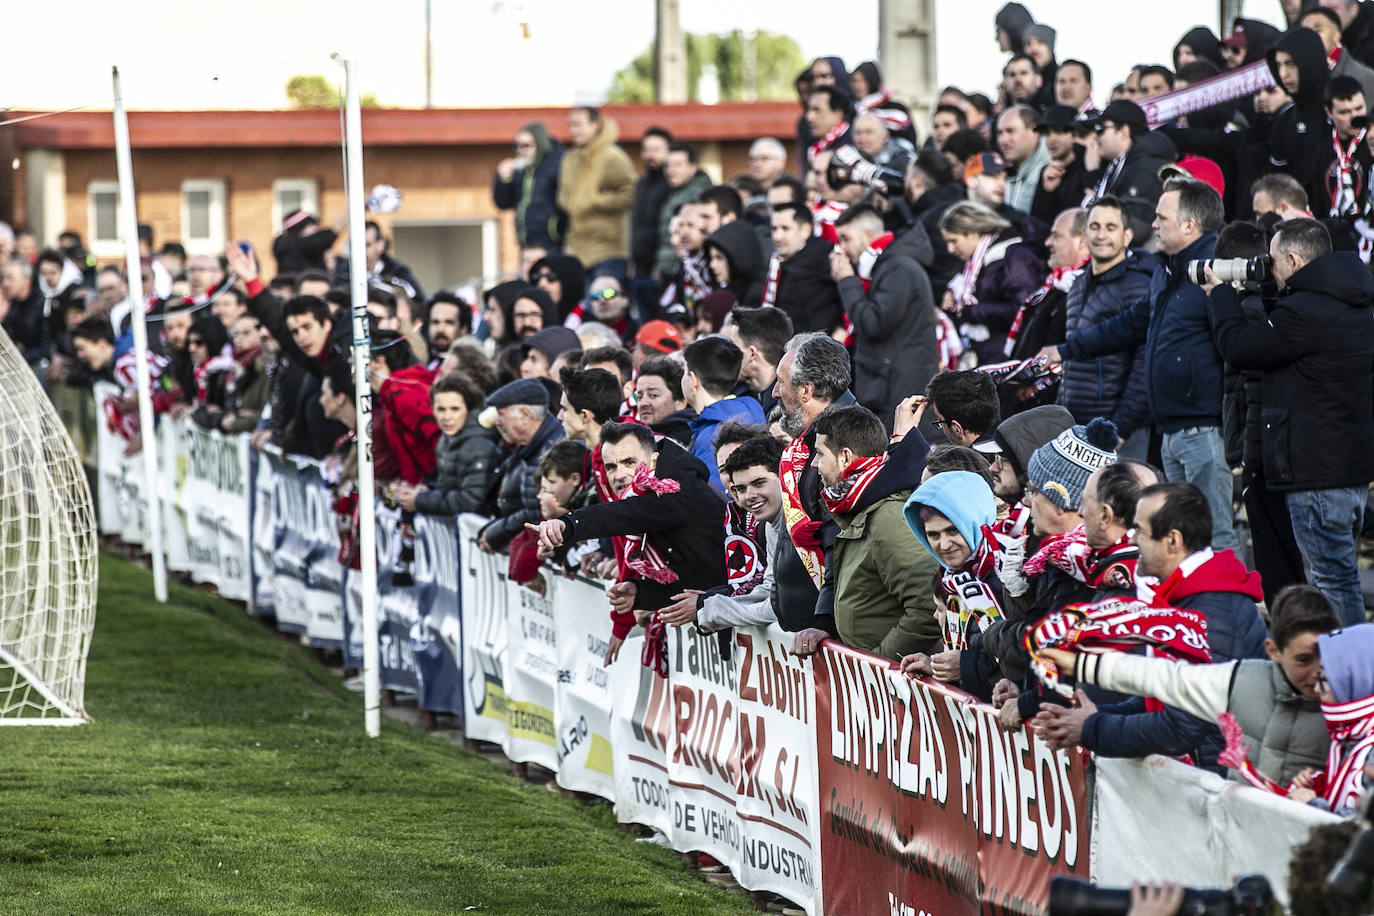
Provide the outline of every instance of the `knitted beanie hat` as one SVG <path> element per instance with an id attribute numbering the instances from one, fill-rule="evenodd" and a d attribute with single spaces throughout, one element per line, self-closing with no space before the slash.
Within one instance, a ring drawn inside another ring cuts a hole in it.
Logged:
<path id="1" fill-rule="evenodd" d="M 1086 482 L 1094 471 L 1116 461 L 1117 429 L 1111 421 L 1099 417 L 1092 420 L 1086 425 L 1076 425 L 1064 431 L 1034 452 L 1028 462 L 1027 477 L 1031 486 L 1060 508 L 1069 511 L 1078 511 Z"/>

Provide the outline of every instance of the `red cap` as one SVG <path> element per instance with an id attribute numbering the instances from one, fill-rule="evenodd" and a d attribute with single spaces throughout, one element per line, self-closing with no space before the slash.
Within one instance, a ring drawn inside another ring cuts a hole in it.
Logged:
<path id="1" fill-rule="evenodd" d="M 1176 163 L 1168 164 L 1160 168 L 1159 177 L 1163 180 L 1173 177 L 1184 177 L 1196 179 L 1212 187 L 1220 195 L 1225 196 L 1225 180 L 1221 169 L 1215 162 L 1207 158 L 1195 156 L 1185 156 Z"/>
<path id="2" fill-rule="evenodd" d="M 1247 36 L 1243 25 L 1237 24 L 1230 35 L 1220 40 L 1220 44 L 1235 50 L 1244 49 L 1247 45 Z"/>
<path id="3" fill-rule="evenodd" d="M 643 347 L 661 353 L 674 353 L 682 348 L 681 334 L 677 327 L 665 320 L 658 319 L 647 322 L 638 332 L 635 339 Z"/>

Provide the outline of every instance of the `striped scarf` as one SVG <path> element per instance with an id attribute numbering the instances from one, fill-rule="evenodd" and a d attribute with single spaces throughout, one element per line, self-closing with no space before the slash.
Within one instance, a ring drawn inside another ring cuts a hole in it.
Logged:
<path id="1" fill-rule="evenodd" d="M 1332 741 L 1329 749 L 1322 794 L 1333 812 L 1356 806 L 1364 791 L 1364 766 L 1374 748 L 1374 695 L 1345 703 L 1322 703 L 1322 709 Z"/>
<path id="2" fill-rule="evenodd" d="M 761 307 L 775 307 L 777 297 L 782 259 L 778 251 L 774 250 L 770 257 L 766 279 L 761 301 Z"/>
<path id="3" fill-rule="evenodd" d="M 843 120 L 809 147 L 807 153 L 807 162 L 810 163 L 818 154 L 827 150 L 851 128 L 849 122 Z"/>
<path id="4" fill-rule="evenodd" d="M 955 607 L 947 609 L 944 615 L 944 641 L 946 650 L 961 650 L 968 647 L 968 634 L 971 623 L 984 630 L 993 620 L 1003 619 L 1004 614 L 998 592 L 988 580 L 996 568 L 992 543 L 985 534 L 989 530 L 985 525 L 984 536 L 969 561 L 959 570 L 944 571 L 941 576 L 941 586 L 952 599 Z"/>
<path id="5" fill-rule="evenodd" d="M 953 294 L 954 300 L 961 308 L 977 304 L 976 285 L 987 255 L 995 240 L 994 234 L 987 234 L 981 237 L 972 255 L 967 261 L 961 274 L 955 276 L 950 282 L 948 288 Z"/>
<path id="6" fill-rule="evenodd" d="M 864 292 L 868 292 L 871 284 L 871 276 L 874 265 L 883 252 L 892 242 L 894 238 L 893 233 L 888 232 L 875 238 L 860 256 L 856 271 L 861 283 Z"/>
<path id="7" fill-rule="evenodd" d="M 841 478 L 836 483 L 826 487 L 822 492 L 822 500 L 832 515 L 847 515 L 851 513 L 887 461 L 888 456 L 885 452 L 876 456 L 857 458 L 846 467 Z"/>
<path id="8" fill-rule="evenodd" d="M 800 482 L 811 457 L 811 452 L 804 435 L 796 438 L 785 449 L 780 463 L 779 474 L 783 497 L 783 517 L 792 542 L 818 591 L 824 582 L 825 560 L 820 541 L 821 521 L 812 520 L 805 509 L 800 491 Z"/>
<path id="9" fill-rule="evenodd" d="M 1018 310 L 1010 327 L 1004 347 L 1004 355 L 1011 356 L 1017 339 L 1030 312 L 1043 302 L 1053 290 L 1059 290 L 1067 294 L 1089 259 L 1085 258 L 1074 267 L 1061 266 L 1053 269 L 1042 286 L 1028 297 Z"/>
<path id="10" fill-rule="evenodd" d="M 1040 653 L 1043 648 L 1054 648 L 1097 654 L 1114 651 L 1128 651 L 1139 646 L 1147 646 L 1148 654 L 1193 663 L 1209 663 L 1212 657 L 1207 635 L 1206 617 L 1196 612 L 1183 609 L 1152 607 L 1134 598 L 1110 598 L 1099 602 L 1070 604 L 1061 611 L 1049 614 L 1025 632 L 1023 643 L 1030 657 L 1032 669 L 1046 688 L 1066 698 L 1072 698 L 1075 686 L 1063 677 L 1055 663 Z M 1163 708 L 1158 700 L 1147 699 L 1147 710 L 1158 711 Z"/>

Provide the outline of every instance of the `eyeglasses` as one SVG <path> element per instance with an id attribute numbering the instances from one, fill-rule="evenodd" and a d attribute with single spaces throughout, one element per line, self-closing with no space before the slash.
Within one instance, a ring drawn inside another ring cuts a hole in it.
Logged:
<path id="1" fill-rule="evenodd" d="M 517 311 L 512 314 L 515 319 L 531 320 L 529 319 L 542 319 L 543 314 L 542 311 L 529 311 L 523 312 Z"/>
<path id="2" fill-rule="evenodd" d="M 947 419 L 935 418 L 931 421 L 934 428 L 937 430 L 943 431 L 947 425 L 955 422 Z"/>

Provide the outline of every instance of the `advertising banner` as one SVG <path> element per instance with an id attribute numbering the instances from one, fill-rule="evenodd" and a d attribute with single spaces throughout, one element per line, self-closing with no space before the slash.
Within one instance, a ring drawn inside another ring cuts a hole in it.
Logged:
<path id="1" fill-rule="evenodd" d="M 611 711 L 614 699 L 610 687 L 610 673 L 604 664 L 609 629 L 606 594 L 600 586 L 583 579 L 569 579 L 544 573 L 551 582 L 551 597 L 558 661 L 554 716 L 557 732 L 558 781 L 563 788 L 593 794 L 612 801 L 615 797 L 611 743 Z"/>
<path id="2" fill-rule="evenodd" d="M 485 554 L 477 545 L 477 535 L 486 519 L 475 515 L 462 515 L 458 519 L 460 570 L 462 580 L 463 664 L 464 733 L 468 738 L 503 745 L 507 744 L 507 720 L 504 674 L 507 650 L 506 590 L 505 579 L 506 560 L 505 556 Z"/>
<path id="3" fill-rule="evenodd" d="M 819 781 L 825 813 L 821 838 L 826 910 L 836 913 L 1045 913 L 1050 877 L 1056 874 L 1089 877 L 1089 822 L 1083 752 L 1054 751 L 1025 729 L 1001 731 L 994 710 L 959 691 L 930 682 L 907 679 L 885 660 L 849 650 L 830 648 L 814 656 Z"/>

